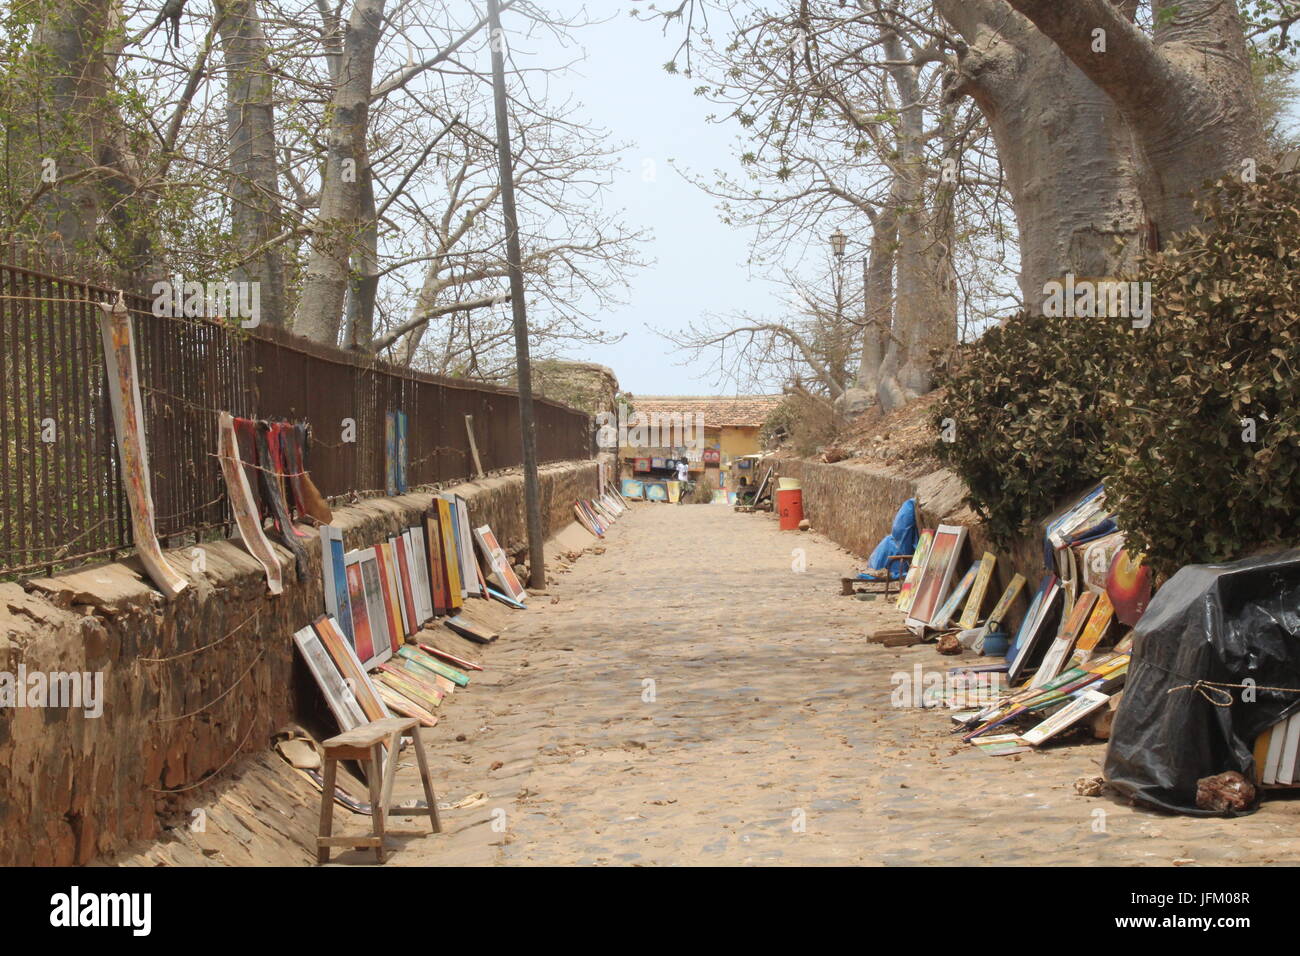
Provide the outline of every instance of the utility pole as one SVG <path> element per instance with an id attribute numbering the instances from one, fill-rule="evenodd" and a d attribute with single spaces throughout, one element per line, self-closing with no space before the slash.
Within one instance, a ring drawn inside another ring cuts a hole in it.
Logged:
<path id="1" fill-rule="evenodd" d="M 502 208 L 506 231 L 508 269 L 517 365 L 517 381 L 525 491 L 525 504 L 530 568 L 529 587 L 540 590 L 546 587 L 544 543 L 540 509 L 540 495 L 525 295 L 513 178 L 513 167 L 504 72 L 504 36 L 501 26 L 498 0 L 487 0 Z"/>

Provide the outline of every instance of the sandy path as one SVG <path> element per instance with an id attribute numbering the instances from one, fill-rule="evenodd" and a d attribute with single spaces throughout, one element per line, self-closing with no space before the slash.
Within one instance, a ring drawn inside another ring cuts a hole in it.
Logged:
<path id="1" fill-rule="evenodd" d="M 604 555 L 587 555 L 554 582 L 482 657 L 489 668 L 451 702 L 427 744 L 441 801 L 456 801 L 481 790 L 487 797 L 475 806 L 444 811 L 445 834 L 421 838 L 400 837 L 390 865 L 511 864 L 889 864 L 1010 863 L 1167 865 L 1175 861 L 1256 863 L 1296 861 L 1300 802 L 1283 799 L 1240 821 L 1179 818 L 1136 810 L 1110 798 L 1083 798 L 1072 791 L 1075 777 L 1098 774 L 1104 744 L 1088 743 L 1014 757 L 988 757 L 950 737 L 946 713 L 890 707 L 891 675 L 920 664 L 941 669 L 951 663 L 928 646 L 894 650 L 868 644 L 864 636 L 880 622 L 898 623 L 893 608 L 838 596 L 838 578 L 854 563 L 848 554 L 817 534 L 780 533 L 770 515 L 739 515 L 723 506 L 639 505 L 611 531 Z M 415 798 L 417 786 L 409 770 L 398 776 L 398 800 Z M 795 547 L 805 550 L 806 572 L 792 571 Z M 344 852 L 341 863 L 366 857 Z"/>

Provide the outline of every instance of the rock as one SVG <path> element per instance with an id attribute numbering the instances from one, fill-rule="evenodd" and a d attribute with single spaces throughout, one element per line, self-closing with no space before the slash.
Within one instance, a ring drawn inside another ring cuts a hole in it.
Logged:
<path id="1" fill-rule="evenodd" d="M 962 653 L 962 646 L 956 633 L 952 632 L 948 632 L 940 636 L 937 643 L 937 649 L 940 654 L 945 655 L 957 655 Z"/>
<path id="2" fill-rule="evenodd" d="M 857 388 L 849 388 L 834 403 L 837 409 L 846 417 L 853 418 L 865 412 L 876 403 L 876 396 L 868 390 Z"/>
<path id="3" fill-rule="evenodd" d="M 1074 790 L 1080 795 L 1090 797 L 1094 797 L 1101 796 L 1104 790 L 1105 785 L 1103 777 L 1098 776 L 1092 777 L 1081 777 L 1076 779 L 1074 783 Z"/>
<path id="4" fill-rule="evenodd" d="M 1256 788 L 1246 777 L 1235 771 L 1228 771 L 1223 773 L 1200 779 L 1197 784 L 1196 806 L 1200 809 L 1216 812 L 1238 811 L 1247 809 L 1255 802 Z"/>
<path id="5" fill-rule="evenodd" d="M 811 526 L 810 521 L 805 518 L 800 521 L 798 526 L 799 530 L 804 531 L 810 530 Z"/>

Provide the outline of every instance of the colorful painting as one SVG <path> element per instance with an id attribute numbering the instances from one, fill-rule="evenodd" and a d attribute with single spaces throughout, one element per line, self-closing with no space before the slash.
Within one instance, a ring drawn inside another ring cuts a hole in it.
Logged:
<path id="1" fill-rule="evenodd" d="M 427 547 L 425 542 L 423 529 L 414 525 L 405 533 L 406 547 L 412 579 L 413 599 L 416 607 L 415 630 L 433 616 L 430 582 L 427 575 L 427 567 L 425 563 L 414 559 L 414 555 L 423 554 Z"/>
<path id="2" fill-rule="evenodd" d="M 964 526 L 940 525 L 936 531 L 916 588 L 916 596 L 912 604 L 906 624 L 913 627 L 929 625 L 948 590 L 967 532 Z"/>
<path id="3" fill-rule="evenodd" d="M 349 636 L 352 648 L 360 660 L 365 661 L 373 658 L 375 653 L 363 578 L 360 565 L 360 552 L 350 552 L 346 560 L 346 575 L 352 619 L 351 632 Z"/>
<path id="4" fill-rule="evenodd" d="M 312 627 L 307 626 L 294 633 L 293 639 L 322 693 L 341 730 L 347 731 L 366 724 L 368 720 L 360 705 L 318 638 Z"/>
<path id="5" fill-rule="evenodd" d="M 1049 648 L 1042 662 L 1030 683 L 1030 687 L 1039 687 L 1058 676 L 1068 660 L 1078 638 L 1097 599 L 1096 595 L 1090 591 L 1085 591 L 1078 598 L 1070 613 L 1065 620 L 1058 635 Z"/>
<path id="6" fill-rule="evenodd" d="M 906 576 L 901 586 L 897 606 L 898 610 L 905 612 L 909 611 L 915 596 L 915 587 L 925 563 L 934 534 L 934 529 L 926 529 L 921 532 Z"/>
<path id="7" fill-rule="evenodd" d="M 978 573 L 961 617 L 958 622 L 958 628 L 967 629 L 976 627 L 979 620 L 979 614 L 982 609 L 996 563 L 996 556 L 989 552 L 985 552 L 980 560 Z"/>
<path id="8" fill-rule="evenodd" d="M 104 304 L 99 318 L 107 375 L 107 389 L 112 411 L 121 472 L 131 516 L 132 540 L 150 578 L 168 600 L 175 598 L 188 586 L 187 581 L 168 565 L 157 539 L 146 441 L 137 373 L 136 353 L 132 323 L 120 292 L 118 301 L 111 311 Z"/>
<path id="9" fill-rule="evenodd" d="M 405 634 L 410 635 L 418 629 L 418 616 L 414 596 L 414 590 L 412 586 L 415 560 L 423 559 L 423 554 L 418 557 L 413 554 L 407 538 L 401 535 L 393 535 L 390 540 L 395 552 L 400 588 L 400 602 L 406 627 Z"/>
<path id="10" fill-rule="evenodd" d="M 341 530 L 331 525 L 322 525 L 319 530 L 322 550 L 322 569 L 326 610 L 341 626 L 349 642 L 352 641 L 352 619 L 345 567 L 345 552 Z"/>
<path id="11" fill-rule="evenodd" d="M 396 570 L 393 553 L 388 542 L 381 542 L 374 547 L 376 573 L 378 578 L 385 625 L 390 650 L 396 650 L 395 641 L 399 641 L 404 633 L 402 617 L 395 581 Z"/>
<path id="12" fill-rule="evenodd" d="M 382 719 L 390 715 L 383 703 L 373 682 L 362 666 L 354 651 L 344 636 L 336 620 L 326 615 L 317 619 L 313 625 L 317 635 L 369 720 Z"/>
<path id="13" fill-rule="evenodd" d="M 1150 601 L 1152 588 L 1150 568 L 1144 563 L 1144 555 L 1131 556 L 1126 549 L 1120 549 L 1115 554 L 1110 567 L 1106 583 L 1106 590 L 1113 604 L 1115 618 L 1125 625 L 1131 627 L 1137 624 Z"/>
<path id="14" fill-rule="evenodd" d="M 469 514 L 470 510 L 468 502 L 463 497 L 455 496 L 455 513 L 457 521 L 457 544 L 461 559 L 462 586 L 468 595 L 482 596 L 482 587 L 479 581 L 479 571 L 475 553 L 474 541 Z"/>
<path id="15" fill-rule="evenodd" d="M 1103 591 L 1097 598 L 1097 602 L 1077 644 L 1077 648 L 1082 651 L 1091 652 L 1106 634 L 1114 614 L 1114 607 L 1108 594 Z"/>
<path id="16" fill-rule="evenodd" d="M 644 497 L 644 483 L 639 480 L 631 478 L 624 478 L 621 482 L 621 494 L 625 499 L 634 500 L 642 500 Z"/>
<path id="17" fill-rule="evenodd" d="M 443 498 L 439 498 L 433 503 L 437 507 L 440 539 L 442 545 L 443 563 L 447 588 L 447 607 L 453 611 L 459 609 L 463 604 L 463 593 L 460 582 L 459 561 L 455 547 L 450 504 Z"/>
<path id="18" fill-rule="evenodd" d="M 516 601 L 523 602 L 527 597 L 527 593 L 512 568 L 508 558 L 488 524 L 474 529 L 475 537 L 490 570 L 493 581 L 510 597 Z"/>
<path id="19" fill-rule="evenodd" d="M 270 593 L 276 595 L 283 592 L 282 570 L 274 551 L 263 530 L 258 510 L 239 453 L 238 444 L 235 437 L 233 416 L 226 412 L 220 412 L 219 419 L 218 454 L 227 490 L 227 495 L 241 539 L 249 552 L 263 567 Z M 328 550 L 323 550 L 322 564 L 327 577 L 326 584 L 327 600 L 330 596 Z"/>
<path id="20" fill-rule="evenodd" d="M 634 472 L 639 473 L 645 473 L 651 471 L 651 459 L 647 457 L 643 458 L 634 458 Z"/>
<path id="21" fill-rule="evenodd" d="M 1057 607 L 1063 597 L 1063 592 L 1058 577 L 1049 573 L 1045 578 L 1036 597 L 1036 604 L 1027 615 L 1013 645 L 1014 655 L 1008 670 L 1008 680 L 1014 683 L 1024 671 L 1035 664 L 1035 659 L 1043 639 L 1049 632 L 1050 626 L 1058 616 Z"/>
<path id="22" fill-rule="evenodd" d="M 446 575 L 439 524 L 435 513 L 425 515 L 425 541 L 427 556 L 427 567 L 430 581 L 432 610 L 435 615 L 442 616 L 448 612 Z"/>
<path id="23" fill-rule="evenodd" d="M 938 609 L 932 619 L 930 626 L 937 630 L 942 630 L 947 628 L 961 603 L 967 596 L 974 584 L 981 567 L 981 562 L 974 562 L 968 569 L 942 606 Z"/>
<path id="24" fill-rule="evenodd" d="M 663 502 L 668 500 L 668 492 L 666 484 L 662 482 L 647 482 L 645 485 L 645 499 L 649 501 L 656 501 Z"/>
<path id="25" fill-rule="evenodd" d="M 363 550 L 359 564 L 363 582 L 373 643 L 373 655 L 371 659 L 361 658 L 363 666 L 369 668 L 390 656 L 392 649 L 383 583 L 380 576 L 376 548 Z"/>
<path id="26" fill-rule="evenodd" d="M 994 607 L 987 620 L 984 629 L 985 634 L 999 631 L 1012 605 L 1025 585 L 1026 581 L 1023 575 L 1016 573 Z"/>
<path id="27" fill-rule="evenodd" d="M 681 482 L 677 481 L 670 481 L 666 483 L 668 495 L 668 500 L 671 504 L 680 502 L 681 496 Z"/>

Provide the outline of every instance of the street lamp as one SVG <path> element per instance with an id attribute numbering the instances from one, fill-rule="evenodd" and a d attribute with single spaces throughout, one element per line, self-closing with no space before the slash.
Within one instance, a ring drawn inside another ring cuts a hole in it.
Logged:
<path id="1" fill-rule="evenodd" d="M 842 259 L 845 253 L 847 240 L 847 236 L 838 226 L 833 234 L 829 237 L 831 244 L 833 253 L 837 259 Z"/>

